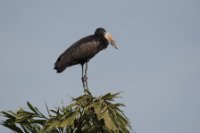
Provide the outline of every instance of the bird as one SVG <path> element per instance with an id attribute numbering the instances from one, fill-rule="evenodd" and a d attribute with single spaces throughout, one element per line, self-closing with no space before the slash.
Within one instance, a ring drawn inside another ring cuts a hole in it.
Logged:
<path id="1" fill-rule="evenodd" d="M 92 58 L 98 53 L 103 50 L 106 49 L 109 44 L 115 48 L 118 49 L 118 48 L 115 41 L 110 33 L 105 30 L 105 29 L 100 27 L 95 30 L 94 34 L 84 37 L 74 43 L 70 46 L 59 56 L 54 65 L 54 69 L 58 72 L 56 73 L 61 73 L 67 68 L 75 65 L 80 64 L 82 68 L 82 75 L 81 80 L 82 78 L 83 87 L 88 89 L 87 86 L 87 75 L 88 63 L 90 60 Z M 85 72 L 84 69 L 84 64 L 85 66 Z"/>

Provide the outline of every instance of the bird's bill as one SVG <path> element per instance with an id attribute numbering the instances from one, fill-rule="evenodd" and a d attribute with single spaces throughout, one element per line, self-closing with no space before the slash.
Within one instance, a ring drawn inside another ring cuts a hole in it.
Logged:
<path id="1" fill-rule="evenodd" d="M 115 41 L 110 33 L 106 32 L 105 35 L 105 37 L 108 41 L 114 48 L 118 49 L 118 48 Z"/>

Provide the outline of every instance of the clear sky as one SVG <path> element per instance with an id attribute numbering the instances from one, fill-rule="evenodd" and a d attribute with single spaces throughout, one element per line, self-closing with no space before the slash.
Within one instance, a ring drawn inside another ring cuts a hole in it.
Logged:
<path id="1" fill-rule="evenodd" d="M 66 48 L 79 39 L 94 32 L 97 27 L 103 27 L 113 35 L 119 47 L 119 51 L 109 46 L 109 47 L 97 55 L 89 63 L 89 69 L 88 73 L 90 90 L 96 96 L 102 95 L 109 92 L 116 92 L 123 91 L 122 98 L 116 101 L 125 103 L 126 107 L 122 109 L 130 120 L 132 126 L 137 133 L 200 133 L 200 68 L 200 0 L 129 0 L 125 1 L 107 0 L 96 1 L 92 0 L 77 1 L 57 0 L 39 0 L 35 1 L 19 0 L 0 0 L 0 110 L 16 110 L 20 107 L 26 107 L 26 102 L 29 101 L 44 112 L 46 112 L 44 105 L 46 101 L 50 108 L 68 104 L 70 100 L 69 96 L 75 97 L 83 94 L 81 79 L 81 68 L 79 65 L 69 68 L 61 74 L 57 74 L 53 69 L 53 65 L 57 58 Z M 0 132 L 5 133 L 11 132 L 0 125 Z"/>

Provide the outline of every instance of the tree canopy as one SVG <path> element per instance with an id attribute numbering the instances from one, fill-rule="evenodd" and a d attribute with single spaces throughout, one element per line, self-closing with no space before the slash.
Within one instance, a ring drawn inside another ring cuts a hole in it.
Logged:
<path id="1" fill-rule="evenodd" d="M 105 95 L 97 97 L 92 96 L 91 93 L 89 93 L 72 99 L 72 103 L 67 106 L 63 107 L 58 107 L 55 109 L 50 109 L 46 106 L 48 114 L 47 116 L 42 113 L 37 107 L 34 107 L 31 103 L 27 102 L 28 110 L 21 108 L 15 112 L 13 111 L 2 111 L 1 113 L 5 119 L 5 120 L 1 122 L 2 125 L 18 133 L 129 133 L 131 129 L 128 118 L 124 114 L 120 107 L 125 106 L 124 104 L 120 103 L 114 103 L 115 98 L 119 98 L 119 93 L 112 94 L 108 93 Z"/>

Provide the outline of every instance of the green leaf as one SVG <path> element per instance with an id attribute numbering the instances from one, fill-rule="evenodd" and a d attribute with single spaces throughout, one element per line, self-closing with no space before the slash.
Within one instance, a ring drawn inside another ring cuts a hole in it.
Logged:
<path id="1" fill-rule="evenodd" d="M 3 122 L 2 125 L 18 133 L 23 133 L 23 131 L 18 127 L 16 125 Z"/>

